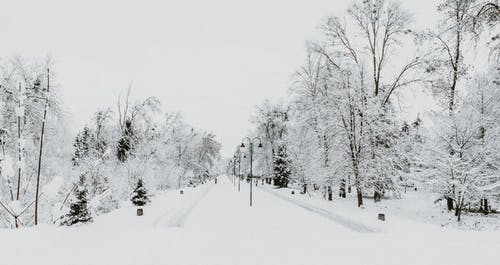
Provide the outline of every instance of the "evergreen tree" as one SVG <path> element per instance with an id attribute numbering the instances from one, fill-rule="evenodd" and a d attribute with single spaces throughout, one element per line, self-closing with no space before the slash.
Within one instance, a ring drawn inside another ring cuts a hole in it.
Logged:
<path id="1" fill-rule="evenodd" d="M 124 162 L 125 162 L 132 152 L 133 152 L 134 148 L 133 142 L 134 134 L 133 130 L 132 123 L 129 119 L 125 123 L 125 127 L 123 131 L 122 137 L 120 139 L 118 143 L 117 150 L 117 157 L 119 161 Z"/>
<path id="2" fill-rule="evenodd" d="M 287 187 L 291 176 L 290 159 L 288 158 L 288 154 L 285 145 L 281 144 L 278 148 L 273 160 L 274 168 L 273 166 L 274 176 L 274 184 L 279 187 L 283 188 Z"/>
<path id="3" fill-rule="evenodd" d="M 132 194 L 131 200 L 134 205 L 137 206 L 143 206 L 147 204 L 150 201 L 148 197 L 148 192 L 144 185 L 143 179 L 139 178 L 135 189 Z"/>
<path id="4" fill-rule="evenodd" d="M 91 152 L 93 147 L 92 146 L 95 142 L 95 138 L 93 134 L 93 133 L 89 127 L 85 126 L 83 130 L 77 135 L 75 139 L 75 143 L 73 145 L 75 150 L 73 156 L 72 161 L 74 166 L 78 166 L 79 165 L 81 160 L 87 157 L 88 157 Z"/>
<path id="5" fill-rule="evenodd" d="M 70 212 L 65 216 L 63 220 L 62 225 L 70 226 L 79 223 L 85 223 L 92 222 L 92 217 L 89 211 L 88 206 L 88 201 L 87 196 L 88 192 L 84 184 L 84 177 L 82 176 L 75 191 L 75 200 L 71 203 L 70 208 Z"/>

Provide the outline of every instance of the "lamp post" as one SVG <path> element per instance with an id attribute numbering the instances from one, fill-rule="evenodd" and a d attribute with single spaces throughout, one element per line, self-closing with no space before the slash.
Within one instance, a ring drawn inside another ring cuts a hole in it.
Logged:
<path id="1" fill-rule="evenodd" d="M 253 175 L 253 153 L 254 143 L 257 139 L 259 141 L 258 148 L 262 148 L 263 147 L 261 139 L 258 137 L 256 137 L 252 139 L 248 137 L 244 137 L 242 140 L 241 148 L 245 148 L 245 143 L 244 145 L 245 140 L 247 140 L 249 144 L 250 165 L 250 207 L 252 207 L 252 193 Z"/>
<path id="2" fill-rule="evenodd" d="M 233 157 L 233 186 L 235 186 L 236 170 L 236 153 Z"/>
<path id="3" fill-rule="evenodd" d="M 240 192 L 240 188 L 241 174 L 241 153 L 239 149 L 238 150 L 238 177 L 238 192 Z"/>

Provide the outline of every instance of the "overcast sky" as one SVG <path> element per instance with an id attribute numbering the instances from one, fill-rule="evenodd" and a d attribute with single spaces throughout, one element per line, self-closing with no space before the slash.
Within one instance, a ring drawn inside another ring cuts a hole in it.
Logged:
<path id="1" fill-rule="evenodd" d="M 2 0 L 0 16 L 0 57 L 8 58 L 15 54 L 29 58 L 40 57 L 50 54 L 55 61 L 54 70 L 67 107 L 78 127 L 88 122 L 93 112 L 99 108 L 109 106 L 115 107 L 117 96 L 132 84 L 134 98 L 156 96 L 161 100 L 164 111 L 181 111 L 187 122 L 197 127 L 214 132 L 223 143 L 225 155 L 230 155 L 249 128 L 249 118 L 257 104 L 268 98 L 275 99 L 286 97 L 291 75 L 304 58 L 304 41 L 318 36 L 317 26 L 328 15 L 335 14 L 342 15 L 349 0 L 254 0 L 250 1 L 222 0 L 136 1 L 114 0 L 96 0 L 74 1 L 67 0 L 21 1 Z M 418 26 L 432 26 L 436 16 L 434 0 L 404 0 L 403 5 L 416 13 L 415 22 Z"/>

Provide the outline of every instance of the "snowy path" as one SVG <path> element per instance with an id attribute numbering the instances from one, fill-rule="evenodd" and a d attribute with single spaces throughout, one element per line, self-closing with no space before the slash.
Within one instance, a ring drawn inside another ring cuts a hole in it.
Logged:
<path id="1" fill-rule="evenodd" d="M 248 183 L 242 183 L 242 188 L 239 194 L 229 181 L 221 178 L 218 185 L 215 185 L 208 196 L 200 202 L 192 213 L 187 219 L 184 225 L 187 228 L 219 230 L 230 230 L 234 233 L 249 234 L 257 234 L 261 231 L 271 231 L 289 233 L 292 231 L 307 231 L 312 226 L 324 229 L 333 232 L 348 232 L 342 225 L 330 221 L 317 215 L 311 214 L 303 209 L 293 204 L 276 198 L 272 195 L 259 189 L 253 189 L 254 197 L 254 203 L 252 208 L 249 207 Z"/>
<path id="2" fill-rule="evenodd" d="M 70 228 L 43 226 L 35 228 L 17 230 L 0 230 L 0 265 L 48 264 L 53 265 L 158 265 L 162 264 L 189 265 L 322 265 L 326 264 L 417 265 L 438 264 L 443 265 L 498 264 L 497 252 L 500 247 L 500 232 L 476 232 L 429 230 L 424 226 L 409 226 L 396 232 L 358 233 L 335 218 L 326 218 L 260 189 L 254 189 L 254 207 L 250 208 L 248 204 L 248 184 L 242 181 L 242 189 L 239 193 L 226 178 L 221 177 L 218 184 L 207 184 L 194 189 L 185 189 L 185 195 L 179 195 L 179 191 L 170 191 L 155 197 L 151 205 L 145 208 L 145 216 L 136 217 L 134 208 L 126 207 L 98 218 L 94 224 Z"/>
<path id="3" fill-rule="evenodd" d="M 193 192 L 194 196 L 182 202 L 182 207 L 177 208 L 170 216 L 168 213 L 156 222 L 156 225 L 161 224 L 160 220 L 165 220 L 165 216 L 169 216 L 168 217 L 166 224 L 171 227 L 181 227 L 186 219 L 193 210 L 202 199 L 207 195 L 214 185 L 212 184 L 208 184 L 201 187 L 201 191 L 197 192 Z"/>

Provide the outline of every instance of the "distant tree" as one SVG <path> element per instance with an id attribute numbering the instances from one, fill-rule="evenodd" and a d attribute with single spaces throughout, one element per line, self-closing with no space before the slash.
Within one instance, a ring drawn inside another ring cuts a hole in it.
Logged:
<path id="1" fill-rule="evenodd" d="M 93 146 L 95 143 L 95 138 L 92 131 L 91 130 L 88 126 L 85 126 L 83 130 L 76 136 L 74 144 L 73 143 L 74 148 L 74 152 L 72 160 L 72 162 L 74 166 L 78 166 L 79 165 L 81 160 L 89 156 L 89 155 L 93 150 Z"/>
<path id="2" fill-rule="evenodd" d="M 273 165 L 274 163 L 274 184 L 282 189 L 287 187 L 291 177 L 290 158 L 289 160 L 288 155 L 285 144 L 280 144 L 274 158 Z"/>
<path id="3" fill-rule="evenodd" d="M 103 110 L 98 110 L 94 115 L 95 128 L 95 132 L 96 144 L 95 142 L 97 152 L 100 155 L 104 154 L 108 146 L 107 138 L 106 137 L 106 133 L 109 129 L 109 120 L 111 120 L 111 115 L 112 111 L 109 109 L 101 109 Z"/>
<path id="4" fill-rule="evenodd" d="M 124 129 L 122 133 L 122 136 L 118 142 L 117 151 L 117 157 L 119 161 L 124 162 L 128 159 L 129 156 L 133 153 L 134 149 L 134 133 L 131 120 L 130 122 L 128 119 L 125 123 L 125 125 Z"/>
<path id="5" fill-rule="evenodd" d="M 85 223 L 92 222 L 92 217 L 88 208 L 88 192 L 85 186 L 85 177 L 81 176 L 78 185 L 74 193 L 75 197 L 74 201 L 70 205 L 70 212 L 63 218 L 62 225 L 72 226 L 78 223 Z"/>
<path id="6" fill-rule="evenodd" d="M 131 199 L 132 203 L 136 206 L 143 206 L 147 204 L 150 201 L 148 196 L 148 192 L 144 185 L 143 179 L 139 178 L 137 182 L 136 187 L 133 192 L 132 195 Z"/>
<path id="7" fill-rule="evenodd" d="M 198 162 L 201 167 L 205 170 L 212 168 L 220 152 L 221 145 L 215 138 L 216 136 L 212 133 L 205 133 L 202 137 L 199 144 L 198 149 Z"/>
<path id="8" fill-rule="evenodd" d="M 255 171 L 271 178 L 274 174 L 273 163 L 279 145 L 286 137 L 287 133 L 288 111 L 288 106 L 281 103 L 273 103 L 267 100 L 264 103 L 257 107 L 256 113 L 252 116 L 251 121 L 255 128 L 255 135 L 259 137 L 263 142 L 263 149 L 258 151 L 258 155 L 254 155 L 254 165 L 257 170 Z"/>

